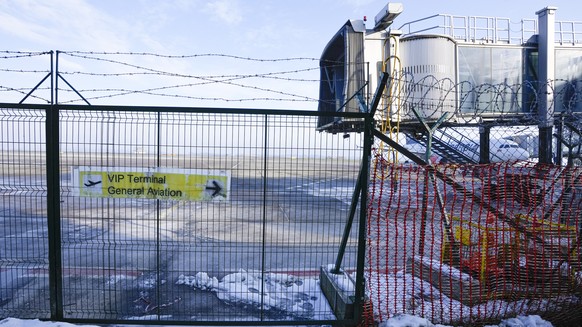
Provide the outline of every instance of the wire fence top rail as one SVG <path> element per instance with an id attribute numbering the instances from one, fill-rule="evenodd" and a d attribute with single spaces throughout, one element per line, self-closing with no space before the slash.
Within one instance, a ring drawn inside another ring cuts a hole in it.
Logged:
<path id="1" fill-rule="evenodd" d="M 211 114 L 215 113 L 226 114 L 250 114 L 280 116 L 295 116 L 318 117 L 316 116 L 329 117 L 362 118 L 368 117 L 368 113 L 348 112 L 320 112 L 313 110 L 283 109 L 247 108 L 211 107 L 194 107 L 172 106 L 152 106 L 130 105 L 125 106 L 113 105 L 86 105 L 64 104 L 53 104 L 55 105 L 46 104 L 0 103 L 1 108 L 44 110 L 48 110 L 55 109 L 71 111 L 109 111 L 132 112 L 165 112 L 188 113 L 204 113 Z"/>

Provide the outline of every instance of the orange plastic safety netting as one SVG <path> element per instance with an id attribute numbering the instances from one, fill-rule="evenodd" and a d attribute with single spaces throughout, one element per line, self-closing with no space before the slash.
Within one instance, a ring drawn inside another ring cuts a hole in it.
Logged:
<path id="1" fill-rule="evenodd" d="M 498 321 L 503 318 L 527 314 L 539 314 L 555 322 L 566 322 L 576 318 L 570 312 L 582 312 L 582 275 L 580 233 L 582 214 L 582 168 L 540 165 L 503 163 L 483 165 L 438 165 L 433 167 L 407 166 L 387 164 L 378 156 L 373 162 L 369 192 L 367 265 L 366 278 L 371 308 L 365 310 L 366 319 L 381 322 L 399 313 L 407 313 L 428 318 L 434 323 L 459 324 L 472 324 Z"/>

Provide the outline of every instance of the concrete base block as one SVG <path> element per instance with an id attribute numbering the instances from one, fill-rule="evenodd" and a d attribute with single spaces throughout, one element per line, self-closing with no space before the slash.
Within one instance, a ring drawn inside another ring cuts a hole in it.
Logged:
<path id="1" fill-rule="evenodd" d="M 342 271 L 338 274 L 331 273 L 327 268 L 322 266 L 320 270 L 320 282 L 321 288 L 338 320 L 354 319 L 355 283 L 349 275 Z M 351 283 L 351 289 L 349 286 Z"/>

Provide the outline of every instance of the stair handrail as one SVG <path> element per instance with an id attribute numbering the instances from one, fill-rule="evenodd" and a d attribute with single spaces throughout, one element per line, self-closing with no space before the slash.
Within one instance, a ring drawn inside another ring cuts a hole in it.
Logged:
<path id="1" fill-rule="evenodd" d="M 453 142 L 454 145 L 444 141 L 440 137 L 439 140 L 444 143 L 456 150 L 461 152 L 465 154 L 470 153 L 472 158 L 479 158 L 480 154 L 480 144 L 458 131 L 454 129 L 449 128 L 445 128 L 437 131 L 447 138 L 449 142 Z M 503 158 L 499 156 L 494 152 L 489 151 L 491 158 L 495 158 L 499 161 L 503 161 Z"/>
<path id="2" fill-rule="evenodd" d="M 436 137 L 434 137 L 432 145 L 432 149 L 436 153 L 450 160 L 457 158 L 463 158 L 464 162 L 468 163 L 475 162 L 474 158 L 470 158 L 467 154 L 453 147 L 447 143 Z M 415 142 L 421 144 L 425 147 L 427 146 L 426 141 L 426 136 L 424 133 L 421 139 L 415 138 L 414 140 Z"/>
<path id="3" fill-rule="evenodd" d="M 443 128 L 438 130 L 439 136 L 436 137 L 440 140 L 439 141 L 460 152 L 464 154 L 469 153 L 475 157 L 473 158 L 479 158 L 479 144 L 465 135 L 459 132 L 454 129 Z"/>

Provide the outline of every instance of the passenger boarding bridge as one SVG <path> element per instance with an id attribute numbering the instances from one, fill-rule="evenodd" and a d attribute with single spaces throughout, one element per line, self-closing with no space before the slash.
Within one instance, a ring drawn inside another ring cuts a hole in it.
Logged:
<path id="1" fill-rule="evenodd" d="M 520 125 L 537 127 L 539 134 L 539 153 L 534 153 L 543 162 L 550 162 L 562 148 L 552 141 L 554 131 L 566 129 L 580 138 L 580 116 L 582 112 L 582 22 L 555 21 L 557 7 L 547 7 L 537 12 L 538 19 L 523 19 L 516 23 L 504 18 L 474 16 L 468 17 L 439 14 L 402 24 L 397 30 L 393 22 L 404 9 L 400 3 L 389 3 L 375 18 L 375 27 L 368 29 L 364 20 L 348 20 L 326 45 L 320 60 L 320 94 L 319 111 L 332 112 L 364 112 L 374 95 L 383 74 L 388 74 L 387 86 L 381 89 L 382 99 L 374 118 L 386 133 L 402 132 L 422 140 L 425 124 L 437 124 L 441 127 L 473 126 L 486 130 L 481 136 L 481 144 L 489 138 L 489 130 L 497 126 Z M 347 133 L 361 130 L 362 121 L 321 117 L 318 123 L 318 130 L 336 133 Z"/>

